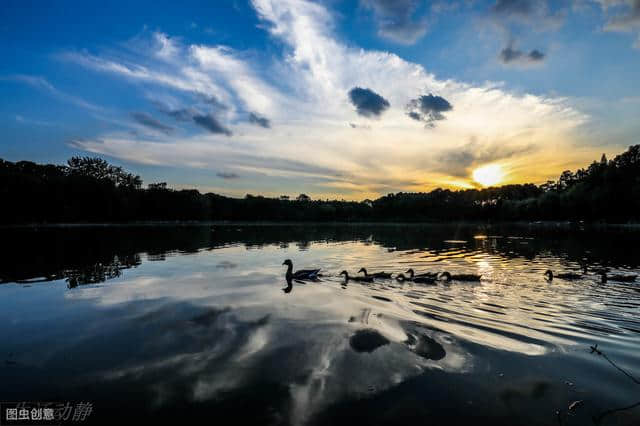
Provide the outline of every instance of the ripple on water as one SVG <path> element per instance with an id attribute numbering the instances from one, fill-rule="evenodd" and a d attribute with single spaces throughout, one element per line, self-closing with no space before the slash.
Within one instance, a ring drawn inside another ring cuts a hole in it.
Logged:
<path id="1" fill-rule="evenodd" d="M 510 406 L 524 400 L 544 399 L 546 394 L 568 395 L 562 381 L 513 379 L 523 367 L 536 366 L 525 374 L 557 377 L 574 365 L 570 379 L 597 396 L 605 386 L 611 395 L 629 395 L 627 383 L 618 384 L 615 369 L 586 350 L 595 342 L 637 375 L 636 357 L 640 346 L 640 283 L 601 283 L 594 269 L 608 267 L 611 273 L 638 274 L 639 266 L 633 254 L 637 242 L 621 250 L 604 238 L 590 240 L 588 235 L 541 237 L 525 233 L 514 235 L 500 229 L 484 228 L 474 235 L 456 228 L 433 236 L 408 228 L 326 235 L 309 226 L 291 237 L 291 226 L 269 239 L 269 229 L 234 228 L 229 232 L 206 232 L 199 243 L 188 242 L 184 247 L 140 247 L 126 263 L 127 247 L 104 253 L 92 265 L 81 264 L 90 253 L 77 253 L 70 259 L 51 258 L 52 268 L 33 266 L 48 256 L 21 255 L 6 261 L 0 282 L 31 282 L 24 290 L 17 284 L 2 286 L 0 318 L 10 325 L 5 343 L 22 349 L 30 344 L 29 331 L 48 323 L 41 333 L 49 367 L 59 361 L 61 375 L 68 371 L 68 358 L 86 356 L 85 347 L 104 349 L 99 342 L 125 342 L 134 353 L 116 351 L 98 360 L 82 360 L 94 376 L 108 370 L 112 376 L 131 380 L 124 389 L 138 388 L 140 378 L 146 378 L 152 390 L 164 389 L 165 378 L 185 374 L 184 390 L 196 382 L 202 399 L 223 387 L 243 386 L 257 376 L 286 383 L 299 413 L 308 413 L 316 401 L 338 402 L 347 391 L 357 393 L 372 386 L 376 393 L 407 382 L 429 369 L 429 381 L 439 372 L 481 374 L 472 379 L 444 376 L 443 382 L 451 385 L 445 397 L 459 396 L 466 382 L 478 390 L 459 407 L 484 396 Z M 439 272 L 482 275 L 481 283 L 438 282 L 433 286 L 379 279 L 371 283 L 346 282 L 335 275 L 344 268 L 354 275 L 363 265 L 370 271 L 403 272 L 412 267 L 416 273 Z M 296 269 L 321 267 L 324 275 L 318 282 L 293 282 L 283 289 L 281 262 L 292 257 Z M 582 272 L 586 263 L 588 271 L 583 279 L 546 281 L 544 270 Z M 41 362 L 36 350 L 8 358 L 7 368 L 16 363 Z M 107 258 L 114 257 L 122 274 L 104 275 Z M 51 285 L 37 283 L 21 269 L 60 281 Z M 56 352 L 63 334 L 85 338 L 83 347 L 74 340 Z M 551 412 L 552 419 L 531 424 L 552 424 L 556 405 L 546 405 L 536 412 Z M 62 278 L 69 276 L 84 283 L 70 289 Z M 511 369 L 512 377 L 500 383 L 499 369 Z M 437 395 L 418 387 L 411 389 L 410 395 Z M 186 230 L 179 230 L 174 237 L 180 239 Z M 167 238 L 156 238 L 163 245 Z"/>
<path id="2" fill-rule="evenodd" d="M 412 267 L 417 274 L 425 272 L 441 272 L 482 274 L 483 280 L 480 284 L 439 282 L 437 286 L 427 287 L 411 282 L 396 285 L 390 280 L 378 280 L 374 283 L 358 287 L 358 292 L 368 291 L 376 293 L 370 297 L 378 301 L 393 302 L 393 308 L 376 305 L 376 309 L 400 320 L 408 320 L 439 327 L 446 332 L 486 346 L 529 354 L 543 354 L 555 346 L 582 344 L 590 338 L 625 336 L 637 333 L 640 325 L 631 311 L 639 307 L 640 303 L 629 298 L 629 294 L 638 295 L 636 287 L 624 284 L 601 286 L 596 275 L 587 274 L 584 279 L 572 281 L 555 280 L 548 283 L 542 273 L 547 269 L 559 271 L 583 271 L 580 264 L 544 251 L 539 256 L 525 257 L 520 251 L 509 248 L 513 243 L 534 242 L 533 238 L 518 236 L 502 237 L 479 235 L 471 240 L 454 239 L 444 240 L 442 246 L 422 249 L 370 252 L 357 263 L 375 269 L 403 271 Z M 417 344 L 418 336 L 407 337 L 409 346 Z M 356 287 L 350 286 L 349 291 L 356 292 Z"/>

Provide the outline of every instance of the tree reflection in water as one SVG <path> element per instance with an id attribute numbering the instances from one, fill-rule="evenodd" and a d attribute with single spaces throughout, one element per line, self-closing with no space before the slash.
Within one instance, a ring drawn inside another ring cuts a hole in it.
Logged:
<path id="1" fill-rule="evenodd" d="M 80 285 L 95 284 L 104 282 L 108 280 L 120 277 L 122 274 L 122 270 L 137 266 L 141 264 L 140 255 L 136 254 L 121 258 L 116 255 L 111 263 L 105 264 L 99 263 L 87 266 L 82 268 L 64 271 L 63 275 L 66 277 L 67 287 L 71 289 Z"/>

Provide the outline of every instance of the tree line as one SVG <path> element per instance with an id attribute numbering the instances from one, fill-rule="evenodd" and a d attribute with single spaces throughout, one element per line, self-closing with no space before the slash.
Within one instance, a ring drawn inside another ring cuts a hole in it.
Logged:
<path id="1" fill-rule="evenodd" d="M 196 190 L 176 190 L 168 188 L 165 182 L 149 184 L 145 189 L 141 178 L 99 158 L 73 157 L 64 165 L 38 164 L 27 161 L 11 162 L 0 159 L 0 221 L 4 224 L 29 223 L 168 221 L 234 220 L 239 221 L 440 221 L 463 220 L 486 221 L 554 220 L 628 222 L 640 220 L 640 145 L 634 145 L 610 161 L 604 156 L 587 167 L 574 171 L 564 171 L 557 180 L 538 185 L 528 183 L 478 189 L 452 190 L 439 188 L 429 192 L 388 194 L 375 200 L 355 201 L 333 200 L 313 200 L 304 193 L 294 199 L 247 195 L 243 198 L 233 198 L 211 193 L 202 194 Z"/>

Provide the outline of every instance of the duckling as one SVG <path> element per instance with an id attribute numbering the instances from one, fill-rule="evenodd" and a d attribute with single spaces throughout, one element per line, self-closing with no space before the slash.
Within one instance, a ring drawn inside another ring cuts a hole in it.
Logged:
<path id="1" fill-rule="evenodd" d="M 416 277 L 420 277 L 437 278 L 438 274 L 439 273 L 433 272 L 429 272 L 417 274 L 415 274 L 413 269 L 411 268 L 404 272 L 409 274 L 409 280 L 412 280 Z"/>
<path id="2" fill-rule="evenodd" d="M 583 275 L 581 274 L 571 272 L 554 274 L 552 270 L 547 270 L 544 274 L 550 282 L 551 281 L 555 278 L 553 277 L 558 278 L 566 280 L 575 280 L 583 278 Z"/>
<path id="3" fill-rule="evenodd" d="M 635 282 L 637 275 L 607 275 L 605 271 L 601 272 L 600 271 L 601 278 L 603 283 L 606 283 L 608 280 L 622 282 Z"/>
<path id="4" fill-rule="evenodd" d="M 291 259 L 286 259 L 282 264 L 288 266 L 287 271 L 285 276 L 287 280 L 293 279 L 300 280 L 310 280 L 317 279 L 319 274 L 320 268 L 316 269 L 310 269 L 300 270 L 293 272 L 293 265 Z"/>
<path id="5" fill-rule="evenodd" d="M 435 284 L 436 278 L 437 277 L 423 276 L 414 276 L 413 278 L 409 277 L 405 277 L 405 275 L 401 273 L 400 273 L 396 275 L 396 280 L 400 282 L 409 281 L 416 283 L 425 284 Z"/>
<path id="6" fill-rule="evenodd" d="M 473 274 L 455 274 L 453 275 L 446 271 L 439 274 L 440 277 L 445 277 L 447 282 L 448 281 L 454 280 L 459 281 L 464 281 L 477 282 L 481 280 L 481 275 Z"/>
<path id="7" fill-rule="evenodd" d="M 370 276 L 374 278 L 377 278 L 390 279 L 392 274 L 391 273 L 381 272 L 377 272 L 369 274 L 367 272 L 366 268 L 362 267 L 358 272 L 359 273 L 363 272 L 365 277 L 366 277 Z"/>
<path id="8" fill-rule="evenodd" d="M 355 276 L 351 277 L 346 270 L 344 270 L 339 274 L 345 276 L 345 280 L 347 283 L 350 279 L 351 280 L 359 282 L 373 282 L 373 276 Z"/>

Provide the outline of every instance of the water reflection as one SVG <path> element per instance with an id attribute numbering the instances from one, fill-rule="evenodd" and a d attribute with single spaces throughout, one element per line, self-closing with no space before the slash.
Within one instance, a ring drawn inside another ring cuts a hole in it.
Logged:
<path id="1" fill-rule="evenodd" d="M 63 271 L 62 276 L 66 277 L 67 284 L 68 288 L 74 288 L 79 285 L 94 284 L 103 282 L 107 280 L 120 277 L 122 274 L 122 270 L 137 266 L 141 264 L 140 255 L 136 254 L 121 258 L 117 255 L 114 256 L 111 262 L 107 264 L 97 263 L 92 265 L 88 265 L 80 268 Z M 147 260 L 153 261 L 164 260 L 164 255 L 161 258 L 156 255 Z"/>
<path id="2" fill-rule="evenodd" d="M 351 348 L 357 352 L 372 352 L 382 346 L 389 344 L 390 342 L 387 338 L 374 329 L 359 329 L 350 337 L 349 342 Z"/>
<path id="3" fill-rule="evenodd" d="M 6 242 L 0 262 L 0 323 L 5 324 L 4 354 L 9 362 L 0 366 L 3 382 L 0 400 L 65 398 L 97 401 L 96 413 L 104 423 L 119 421 L 117 414 L 129 408 L 135 416 L 181 422 L 232 414 L 236 424 L 314 424 L 366 422 L 377 424 L 424 422 L 459 424 L 527 424 L 638 424 L 640 414 L 632 403 L 638 388 L 585 348 L 596 343 L 620 366 L 634 375 L 640 371 L 636 361 L 640 332 L 638 288 L 635 283 L 602 282 L 596 268 L 607 268 L 612 276 L 639 272 L 634 250 L 640 238 L 632 232 L 576 232 L 564 229 L 406 226 L 290 227 L 223 227 L 99 228 L 2 230 Z M 432 285 L 383 277 L 346 284 L 339 270 L 357 271 L 364 264 L 372 271 L 401 273 L 408 270 L 482 275 L 482 282 L 437 281 Z M 302 270 L 321 266 L 324 276 L 316 281 L 288 280 L 281 264 L 288 257 Z M 583 279 L 545 281 L 544 270 L 581 272 Z M 585 403 L 568 414 L 568 406 L 578 399 Z M 19 282 L 52 281 L 27 288 Z"/>
<path id="4" fill-rule="evenodd" d="M 292 291 L 293 287 L 293 279 L 290 277 L 286 277 L 286 282 L 287 286 L 286 287 L 282 289 L 284 293 L 288 294 L 289 293 Z"/>
<path id="5" fill-rule="evenodd" d="M 427 262 L 438 262 L 456 257 L 472 259 L 481 253 L 491 256 L 498 256 L 504 261 L 515 258 L 532 261 L 541 256 L 560 258 L 577 272 L 588 266 L 595 272 L 620 268 L 638 268 L 639 260 L 633 253 L 637 243 L 637 233 L 624 228 L 586 230 L 555 226 L 550 227 L 476 226 L 465 225 L 451 226 L 429 226 L 393 225 L 372 226 L 358 225 L 307 225 L 267 226 L 245 225 L 240 228 L 236 226 L 132 226 L 25 228 L 0 228 L 0 234 L 7 243 L 0 247 L 0 282 L 50 281 L 69 277 L 70 271 L 102 265 L 115 266 L 121 270 L 139 265 L 141 253 L 150 261 L 161 261 L 178 254 L 193 254 L 203 250 L 212 250 L 239 245 L 249 249 L 275 246 L 286 250 L 291 243 L 304 252 L 314 245 L 355 241 L 384 247 L 389 253 L 400 251 L 405 256 L 417 256 Z M 219 268 L 235 267 L 232 261 Z M 111 279 L 107 272 L 104 279 Z M 516 232 L 519 236 L 507 235 Z"/>

